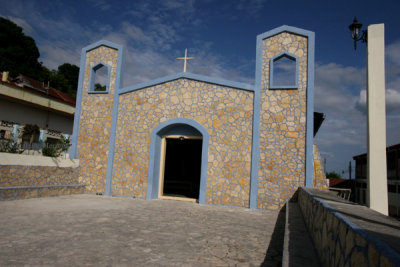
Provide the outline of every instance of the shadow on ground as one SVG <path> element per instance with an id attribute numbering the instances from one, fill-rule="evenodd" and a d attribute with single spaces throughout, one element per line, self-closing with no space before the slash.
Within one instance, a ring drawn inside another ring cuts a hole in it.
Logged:
<path id="1" fill-rule="evenodd" d="M 264 260 L 261 265 L 263 267 L 282 266 L 282 257 L 284 240 L 285 228 L 286 205 L 280 211 L 277 218 L 271 238 Z"/>

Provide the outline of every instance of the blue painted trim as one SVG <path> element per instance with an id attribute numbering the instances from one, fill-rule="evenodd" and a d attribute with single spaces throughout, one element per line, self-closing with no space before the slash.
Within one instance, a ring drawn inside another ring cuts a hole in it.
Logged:
<path id="1" fill-rule="evenodd" d="M 258 178 L 258 174 L 260 151 L 260 133 L 261 99 L 261 85 L 262 63 L 262 39 L 257 35 L 256 54 L 256 63 L 255 82 L 253 106 L 253 126 L 252 149 L 251 169 L 250 178 L 250 209 L 257 209 Z"/>
<path id="2" fill-rule="evenodd" d="M 124 50 L 122 46 L 118 52 L 118 56 L 116 72 L 116 78 L 114 91 L 113 102 L 112 117 L 110 133 L 109 150 L 107 158 L 107 168 L 106 177 L 105 196 L 111 196 L 111 191 L 113 171 L 114 154 L 115 150 L 116 131 L 118 118 L 119 102 L 119 89 L 123 82 L 122 79 L 122 67 L 124 64 Z"/>
<path id="3" fill-rule="evenodd" d="M 100 46 L 106 46 L 120 51 L 122 50 L 122 46 L 113 43 L 105 40 L 102 40 L 95 43 L 85 47 L 81 49 L 80 70 L 79 75 L 77 95 L 76 102 L 76 107 L 74 117 L 73 131 L 71 139 L 71 146 L 69 150 L 69 154 L 71 159 L 78 158 L 79 156 L 77 149 L 77 145 L 79 136 L 80 117 L 82 105 L 82 97 L 84 78 L 85 74 L 86 60 L 86 53 Z"/>
<path id="4" fill-rule="evenodd" d="M 322 200 L 316 196 L 315 196 L 304 187 L 300 187 L 301 190 L 304 190 L 309 196 L 311 198 L 320 204 L 324 208 L 331 213 L 340 221 L 346 224 L 352 231 L 361 235 L 368 243 L 372 243 L 374 245 L 378 252 L 382 253 L 386 257 L 393 263 L 400 264 L 400 256 L 398 252 L 393 249 L 388 245 L 384 242 L 380 240 L 369 234 L 362 228 L 355 224 L 349 219 L 343 215 L 337 210 L 333 208 Z"/>
<path id="5" fill-rule="evenodd" d="M 107 64 L 102 61 L 100 61 L 94 66 L 90 69 L 89 80 L 88 94 L 108 94 L 109 92 L 110 83 L 111 71 L 111 66 Z M 102 67 L 106 67 L 107 69 L 106 91 L 94 91 L 95 83 L 96 71 Z"/>
<path id="6" fill-rule="evenodd" d="M 167 82 L 173 81 L 179 79 L 184 78 L 197 81 L 209 83 L 238 89 L 243 90 L 250 91 L 254 91 L 254 86 L 248 84 L 231 81 L 226 80 L 217 78 L 200 75 L 190 73 L 186 72 L 175 74 L 167 76 L 150 81 L 131 86 L 126 87 L 121 89 L 119 93 L 122 94 L 128 93 L 133 91 L 142 89 L 160 84 Z"/>
<path id="7" fill-rule="evenodd" d="M 306 177 L 306 184 L 313 184 L 313 178 L 314 174 L 313 169 L 313 112 L 314 104 L 313 100 L 314 90 L 314 52 L 315 36 L 313 32 L 294 27 L 284 25 L 261 34 L 257 36 L 256 57 L 256 66 L 254 96 L 253 132 L 252 149 L 251 180 L 250 178 L 250 209 L 257 209 L 258 177 L 258 173 L 260 153 L 260 126 L 261 94 L 262 62 L 262 56 L 263 40 L 283 32 L 287 32 L 308 37 L 308 82 L 307 91 L 306 132 L 306 169 L 305 173 Z"/>
<path id="8" fill-rule="evenodd" d="M 120 51 L 124 48 L 121 45 L 113 43 L 109 41 L 105 40 L 100 40 L 83 48 L 82 51 L 83 49 L 86 53 L 101 46 L 106 46 Z"/>
<path id="9" fill-rule="evenodd" d="M 163 133 L 169 127 L 175 125 L 187 125 L 192 127 L 199 131 L 203 137 L 202 144 L 201 179 L 200 177 L 200 181 L 199 204 L 205 204 L 206 195 L 207 177 L 208 155 L 209 134 L 207 130 L 199 123 L 194 120 L 185 118 L 175 118 L 163 122 L 153 129 L 151 136 L 150 153 L 149 160 L 148 177 L 146 199 L 157 199 L 158 197 L 159 184 L 160 168 L 160 159 L 161 141 Z"/>
<path id="10" fill-rule="evenodd" d="M 81 52 L 80 67 L 78 85 L 77 96 L 76 101 L 76 105 L 74 117 L 73 130 L 71 140 L 71 146 L 69 150 L 69 154 L 71 159 L 74 159 L 79 157 L 78 151 L 77 150 L 77 146 L 79 135 L 80 118 L 82 103 L 82 99 L 83 85 L 84 81 L 86 56 L 87 51 L 83 48 Z"/>
<path id="11" fill-rule="evenodd" d="M 285 25 L 278 27 L 266 32 L 261 34 L 257 36 L 257 40 L 258 39 L 264 40 L 265 39 L 281 33 L 283 32 L 287 32 L 303 36 L 308 37 L 309 37 L 311 33 L 313 35 L 314 33 L 310 31 L 295 27 Z"/>
<path id="12" fill-rule="evenodd" d="M 313 32 L 309 32 L 308 39 L 308 67 L 307 74 L 308 72 L 307 82 L 308 80 L 307 89 L 307 100 L 306 123 L 306 178 L 305 185 L 309 187 L 314 187 L 314 153 L 313 142 L 314 120 L 314 79 L 315 45 L 315 35 Z"/>
<path id="13" fill-rule="evenodd" d="M 270 89 L 296 89 L 298 88 L 299 64 L 299 59 L 296 55 L 286 52 L 281 52 L 281 53 L 275 56 L 270 59 L 270 72 L 269 76 L 270 84 Z M 293 85 L 286 85 L 274 84 L 274 74 L 273 76 L 274 70 L 274 62 L 285 56 L 294 61 L 295 61 L 296 66 L 295 75 L 295 84 Z"/>

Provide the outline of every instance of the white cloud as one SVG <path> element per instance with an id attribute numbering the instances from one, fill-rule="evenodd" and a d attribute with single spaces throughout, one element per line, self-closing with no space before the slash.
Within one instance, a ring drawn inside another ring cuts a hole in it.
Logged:
<path id="1" fill-rule="evenodd" d="M 400 92 L 396 90 L 392 89 L 386 89 L 386 93 L 385 97 L 386 103 L 386 111 L 387 115 L 395 113 L 399 114 L 400 112 Z M 367 102 L 366 104 L 367 98 L 367 94 L 365 89 L 364 89 L 360 91 L 360 95 L 356 103 L 356 108 L 360 111 L 366 114 L 366 108 Z"/>
<path id="2" fill-rule="evenodd" d="M 396 90 L 392 89 L 387 89 L 386 92 L 386 107 L 387 113 L 395 113 L 400 114 L 400 92 Z"/>
<path id="3" fill-rule="evenodd" d="M 400 40 L 398 40 L 395 42 L 390 44 L 385 47 L 386 60 L 390 62 L 388 63 L 394 64 L 400 66 Z"/>
<path id="4" fill-rule="evenodd" d="M 19 26 L 23 28 L 23 32 L 27 35 L 29 36 L 29 35 L 33 34 L 34 30 L 28 22 L 24 19 L 19 17 L 11 16 L 4 16 L 9 20 L 10 20 Z"/>
<path id="5" fill-rule="evenodd" d="M 252 16 L 256 16 L 256 17 L 261 15 L 261 11 L 263 10 L 264 4 L 267 2 L 264 0 L 240 0 L 238 1 L 234 1 L 235 7 L 238 10 L 244 12 L 248 15 Z"/>
<path id="6" fill-rule="evenodd" d="M 365 69 L 345 66 L 333 63 L 327 64 L 316 64 L 316 72 L 315 111 L 326 113 L 326 119 L 316 137 L 315 141 L 319 148 L 323 157 L 327 157 L 327 170 L 336 170 L 345 169 L 352 156 L 366 152 L 366 127 L 367 119 L 365 115 L 366 109 L 366 74 Z M 386 101 L 387 115 L 386 119 L 387 131 L 387 144 L 392 145 L 400 142 L 399 136 L 400 128 L 400 69 L 391 61 L 387 59 L 386 70 Z M 387 50 L 387 58 L 392 56 L 396 57 L 400 46 L 396 45 Z"/>
<path id="7" fill-rule="evenodd" d="M 113 6 L 105 0 L 89 0 L 89 1 L 94 7 L 104 11 L 108 10 Z"/>

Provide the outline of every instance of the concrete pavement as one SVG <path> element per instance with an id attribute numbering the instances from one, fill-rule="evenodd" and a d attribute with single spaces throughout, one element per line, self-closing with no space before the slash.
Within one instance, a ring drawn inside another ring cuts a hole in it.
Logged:
<path id="1" fill-rule="evenodd" d="M 0 266 L 7 266 L 56 266 L 232 266 L 259 266 L 264 260 L 279 212 L 201 205 L 186 202 L 166 200 L 154 200 L 148 201 L 136 199 L 116 198 L 84 194 L 79 195 L 6 201 L 0 202 Z M 269 267 L 280 263 L 269 262 Z"/>

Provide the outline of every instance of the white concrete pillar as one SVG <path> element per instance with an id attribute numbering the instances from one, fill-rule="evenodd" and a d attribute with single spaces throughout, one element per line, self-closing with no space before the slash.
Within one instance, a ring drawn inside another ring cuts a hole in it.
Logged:
<path id="1" fill-rule="evenodd" d="M 45 130 L 41 129 L 40 132 L 39 139 L 40 147 L 39 151 L 41 152 L 44 146 L 47 132 L 47 130 Z"/>
<path id="2" fill-rule="evenodd" d="M 19 138 L 19 125 L 15 124 L 13 126 L 13 141 L 17 143 Z"/>
<path id="3" fill-rule="evenodd" d="M 370 208 L 388 216 L 388 202 L 387 179 L 386 150 L 386 125 L 385 102 L 385 74 L 384 31 L 384 24 L 376 24 L 368 26 L 367 45 L 367 108 L 368 124 L 367 128 L 368 144 L 368 173 L 367 177 L 368 183 L 368 192 L 367 203 Z"/>

